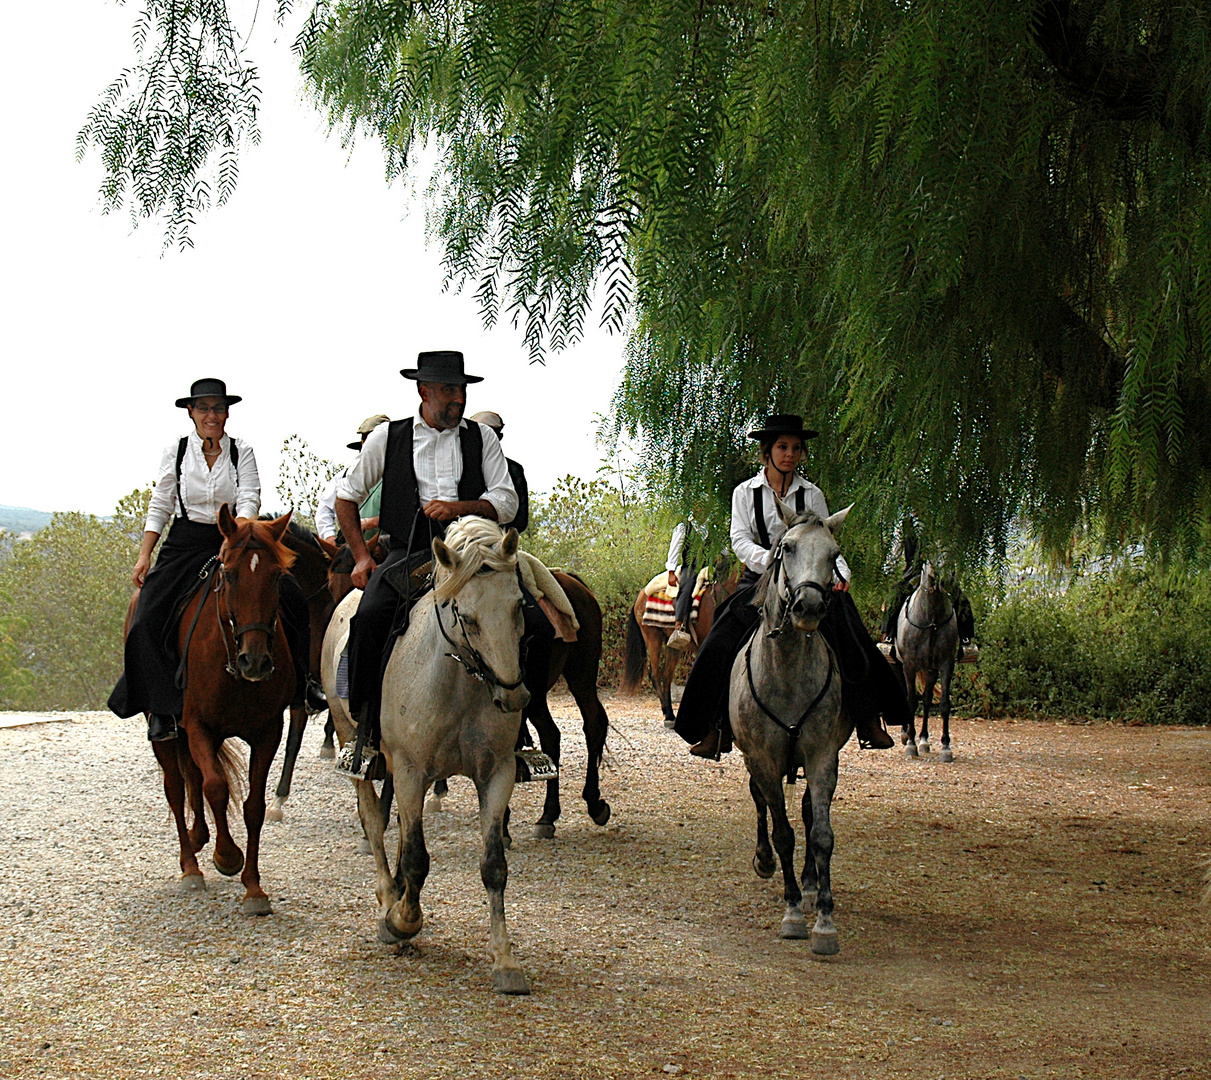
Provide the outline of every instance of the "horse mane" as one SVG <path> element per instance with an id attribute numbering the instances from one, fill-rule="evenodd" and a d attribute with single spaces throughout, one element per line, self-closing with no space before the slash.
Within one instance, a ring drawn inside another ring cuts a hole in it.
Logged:
<path id="1" fill-rule="evenodd" d="M 292 518 L 287 527 L 290 535 L 301 544 L 310 547 L 323 554 L 323 549 L 313 531 L 305 525 Z M 268 513 L 261 513 L 257 520 L 263 522 L 275 520 L 279 515 Z"/>
<path id="2" fill-rule="evenodd" d="M 254 543 L 260 548 L 267 550 L 283 569 L 288 571 L 295 561 L 296 555 L 287 545 L 284 540 L 275 539 L 268 527 L 266 519 L 242 519 L 236 519 L 236 532 L 224 541 L 223 547 L 230 552 L 237 552 Z"/>
<path id="3" fill-rule="evenodd" d="M 438 560 L 434 560 L 434 594 L 437 599 L 445 600 L 455 596 L 468 580 L 486 566 L 492 570 L 507 571 L 514 569 L 517 563 L 516 553 L 510 556 L 503 555 L 498 546 L 506 531 L 489 519 L 476 516 L 468 516 L 456 520 L 447 529 L 444 542 L 461 557 L 456 570 L 451 571 Z"/>
<path id="4" fill-rule="evenodd" d="M 779 545 L 790 530 L 801 525 L 815 525 L 824 526 L 824 521 L 813 511 L 806 508 L 802 514 L 795 514 L 791 517 L 789 525 L 779 541 Z M 772 561 L 771 564 L 758 580 L 752 600 L 753 606 L 762 607 L 765 603 L 774 565 Z"/>

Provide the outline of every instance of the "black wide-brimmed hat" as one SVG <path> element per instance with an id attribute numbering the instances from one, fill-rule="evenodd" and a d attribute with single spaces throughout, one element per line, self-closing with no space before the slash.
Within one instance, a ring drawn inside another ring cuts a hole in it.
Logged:
<path id="1" fill-rule="evenodd" d="M 770 437 L 776 437 L 784 434 L 795 435 L 804 441 L 818 436 L 819 432 L 804 428 L 802 417 L 792 414 L 772 414 L 766 417 L 763 427 L 753 430 L 748 433 L 749 438 L 760 440 Z"/>
<path id="2" fill-rule="evenodd" d="M 210 378 L 196 380 L 192 385 L 189 396 L 176 399 L 176 407 L 187 408 L 191 407 L 195 399 L 201 397 L 222 397 L 229 406 L 242 400 L 241 396 L 228 394 L 224 380 Z"/>
<path id="3" fill-rule="evenodd" d="M 431 351 L 418 353 L 418 367 L 413 369 L 401 369 L 400 373 L 403 377 L 420 382 L 461 385 L 483 381 L 482 377 L 469 375 L 464 372 L 464 357 L 460 351 Z"/>

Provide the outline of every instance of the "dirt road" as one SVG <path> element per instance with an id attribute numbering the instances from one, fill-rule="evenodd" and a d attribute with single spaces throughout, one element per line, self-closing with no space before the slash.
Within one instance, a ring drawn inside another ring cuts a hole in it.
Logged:
<path id="1" fill-rule="evenodd" d="M 433 867 L 423 899 L 429 923 L 414 943 L 396 948 L 376 942 L 370 858 L 359 854 L 351 788 L 318 759 L 319 727 L 309 730 L 285 823 L 267 827 L 261 870 L 276 913 L 257 920 L 239 915 L 242 888 L 203 863 L 210 889 L 202 896 L 178 896 L 175 835 L 140 725 L 95 713 L 0 732 L 0 1077 L 585 1077 L 1134 1078 L 1211 1077 L 1211 909 L 1199 907 L 1200 877 L 1211 846 L 1211 731 L 960 720 L 954 765 L 846 748 L 834 814 L 838 958 L 813 961 L 806 942 L 779 941 L 780 883 L 753 875 L 754 817 L 738 753 L 716 766 L 693 759 L 661 723 L 654 699 L 614 699 L 603 792 L 615 811 L 605 829 L 591 825 L 578 798 L 585 750 L 567 698 L 556 703 L 565 735 L 564 815 L 554 842 L 529 838 L 541 792 L 517 788 L 507 905 L 514 946 L 535 990 L 529 998 L 502 998 L 491 993 L 473 791 L 455 779 L 446 812 L 426 818 Z"/>

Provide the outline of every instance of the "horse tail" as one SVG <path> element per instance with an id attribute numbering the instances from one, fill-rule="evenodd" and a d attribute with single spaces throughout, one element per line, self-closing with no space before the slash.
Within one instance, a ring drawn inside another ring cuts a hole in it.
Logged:
<path id="1" fill-rule="evenodd" d="M 627 640 L 623 674 L 619 691 L 627 695 L 636 693 L 642 681 L 647 663 L 647 646 L 632 606 L 628 616 Z"/>

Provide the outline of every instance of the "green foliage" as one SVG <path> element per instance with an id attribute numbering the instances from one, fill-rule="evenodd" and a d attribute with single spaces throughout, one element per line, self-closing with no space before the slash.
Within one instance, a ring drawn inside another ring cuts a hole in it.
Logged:
<path id="1" fill-rule="evenodd" d="M 663 566 L 675 520 L 666 509 L 654 509 L 623 489 L 597 478 L 588 482 L 568 475 L 559 481 L 551 494 L 531 502 L 531 523 L 523 537 L 522 546 L 550 566 L 575 572 L 587 582 L 603 609 L 602 683 L 617 684 L 625 652 L 627 618 L 641 587 Z"/>
<path id="2" fill-rule="evenodd" d="M 103 708 L 109 692 L 121 672 L 124 617 L 132 591 L 130 573 L 137 556 L 149 491 L 133 493 L 122 500 L 112 522 L 77 513 L 61 513 L 29 540 L 13 543 L 0 557 L 0 595 L 4 614 L 0 618 L 0 708 L 53 710 Z"/>
<path id="3" fill-rule="evenodd" d="M 654 493 L 688 504 L 701 491 L 723 500 L 747 423 L 770 408 L 802 412 L 824 429 L 810 472 L 833 498 L 844 488 L 863 508 L 852 528 L 877 547 L 907 508 L 968 561 L 1003 553 L 1015 516 L 1023 512 L 1057 550 L 1082 519 L 1098 524 L 1109 540 L 1138 535 L 1168 551 L 1191 551 L 1208 541 L 1211 510 L 1211 428 L 1192 422 L 1206 413 L 1211 272 L 1211 14 L 1195 0 L 955 0 L 701 4 L 700 0 L 318 0 L 295 44 L 314 96 L 346 139 L 365 132 L 382 142 L 389 176 L 403 172 L 417 143 L 431 140 L 442 154 L 431 216 L 452 278 L 472 282 L 488 322 L 505 313 L 521 323 L 535 356 L 577 340 L 595 303 L 606 326 L 631 328 L 630 359 L 614 413 L 618 430 L 640 436 Z M 110 205 L 130 189 L 142 214 L 164 208 L 173 240 L 205 199 L 204 162 L 233 178 L 234 150 L 255 119 L 255 87 L 220 0 L 142 0 L 143 64 L 123 75 L 80 134 L 102 147 Z"/>
<path id="4" fill-rule="evenodd" d="M 343 468 L 342 464 L 317 456 L 300 435 L 290 435 L 283 444 L 277 492 L 285 507 L 294 509 L 293 520 L 314 530 L 314 517 L 318 502 L 328 484 Z"/>
<path id="5" fill-rule="evenodd" d="M 981 631 L 981 664 L 991 707 L 1006 714 L 1039 711 L 1052 715 L 1102 717 L 1145 723 L 1206 724 L 1211 688 L 1211 574 L 1195 571 L 1129 565 L 1078 576 L 1067 582 L 1045 580 L 1016 587 L 989 616 Z"/>

